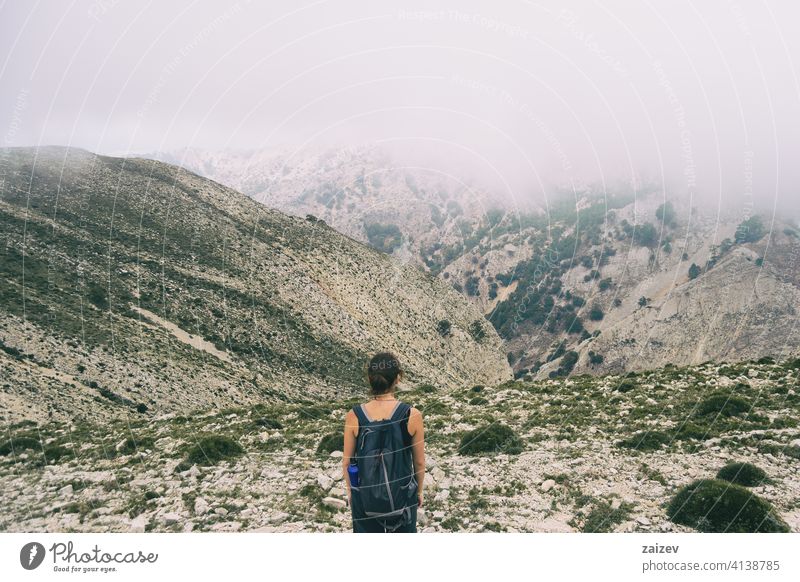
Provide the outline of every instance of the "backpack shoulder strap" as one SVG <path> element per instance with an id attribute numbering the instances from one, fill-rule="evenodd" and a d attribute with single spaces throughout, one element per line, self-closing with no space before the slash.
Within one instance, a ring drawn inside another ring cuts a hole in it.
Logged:
<path id="1" fill-rule="evenodd" d="M 353 411 L 356 415 L 359 423 L 359 429 L 366 425 L 370 423 L 370 421 L 367 417 L 361 405 L 353 406 Z"/>
<path id="2" fill-rule="evenodd" d="M 397 406 L 390 420 L 396 421 L 404 419 L 407 417 L 411 409 L 410 405 L 401 401 Z"/>

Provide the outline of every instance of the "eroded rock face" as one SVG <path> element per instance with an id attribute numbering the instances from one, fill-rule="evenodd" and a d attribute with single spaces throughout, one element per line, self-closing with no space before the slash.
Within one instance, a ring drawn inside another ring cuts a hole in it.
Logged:
<path id="1" fill-rule="evenodd" d="M 743 247 L 732 252 L 706 273 L 694 280 L 680 280 L 643 308 L 632 309 L 628 315 L 602 326 L 600 336 L 582 346 L 582 352 L 594 351 L 604 355 L 603 370 L 623 371 L 650 369 L 668 364 L 697 364 L 708 361 L 729 361 L 754 360 L 764 356 L 796 353 L 800 342 L 800 330 L 796 324 L 797 311 L 800 306 L 800 289 L 782 276 L 782 270 L 773 266 L 756 264 L 757 254 Z M 585 355 L 575 372 L 587 371 L 593 369 Z M 774 255 L 791 249 L 778 247 L 772 251 Z"/>
<path id="2" fill-rule="evenodd" d="M 0 399 L 0 407 L 9 418 L 88 418 L 125 413 L 177 412 L 304 395 L 332 397 L 364 390 L 363 364 L 375 351 L 392 350 L 401 358 L 411 382 L 428 382 L 450 388 L 468 383 L 497 383 L 512 377 L 497 334 L 484 321 L 479 339 L 469 330 L 483 315 L 446 284 L 337 232 L 321 222 L 283 215 L 221 185 L 176 167 L 148 160 L 111 158 L 66 148 L 14 149 L 1 151 L 4 178 L 0 219 L 6 239 L 3 279 L 10 285 L 0 304 L 0 364 L 7 386 Z M 451 323 L 451 335 L 442 338 L 436 327 L 444 319 Z M 24 247 L 26 313 L 22 316 Z"/>

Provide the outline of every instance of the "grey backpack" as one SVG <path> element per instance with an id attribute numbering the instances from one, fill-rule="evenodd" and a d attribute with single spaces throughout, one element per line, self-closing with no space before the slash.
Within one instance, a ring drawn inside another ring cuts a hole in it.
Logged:
<path id="1" fill-rule="evenodd" d="M 354 508 L 366 518 L 376 519 L 388 531 L 393 531 L 408 523 L 412 516 L 411 509 L 417 505 L 417 484 L 414 472 L 410 442 L 407 436 L 407 423 L 411 406 L 399 401 L 389 419 L 373 421 L 361 405 L 352 408 L 358 418 L 359 426 L 356 444 L 355 458 L 358 466 L 359 486 L 352 488 Z"/>

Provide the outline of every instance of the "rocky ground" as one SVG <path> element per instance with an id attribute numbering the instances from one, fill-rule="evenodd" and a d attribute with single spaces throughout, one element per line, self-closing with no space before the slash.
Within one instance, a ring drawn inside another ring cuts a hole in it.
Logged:
<path id="1" fill-rule="evenodd" d="M 421 531 L 688 531 L 667 519 L 665 506 L 680 487 L 697 478 L 711 478 L 726 462 L 745 461 L 764 469 L 770 481 L 752 490 L 769 502 L 793 531 L 800 531 L 800 429 L 797 425 L 799 362 L 776 364 L 764 359 L 759 363 L 674 368 L 639 374 L 504 383 L 496 387 L 467 387 L 446 393 L 424 384 L 403 391 L 400 397 L 421 409 L 426 420 L 428 465 L 424 510 L 420 514 Z M 180 417 L 174 413 L 147 420 L 140 416 L 117 419 L 101 425 L 57 422 L 35 425 L 29 421 L 3 427 L 0 440 L 0 487 L 5 494 L 0 516 L 0 531 L 347 531 L 350 526 L 341 477 L 339 443 L 325 436 L 339 433 L 345 412 L 355 402 L 265 404 Z M 500 445 L 494 453 L 463 455 L 459 448 L 466 431 L 499 423 L 509 427 L 518 435 L 521 452 Z M 206 444 L 201 455 L 195 447 Z"/>

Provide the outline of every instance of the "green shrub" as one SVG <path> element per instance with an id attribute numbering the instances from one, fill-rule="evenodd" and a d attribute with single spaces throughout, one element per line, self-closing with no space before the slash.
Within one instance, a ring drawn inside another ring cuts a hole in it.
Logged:
<path id="1" fill-rule="evenodd" d="M 769 503 L 745 488 L 728 482 L 716 479 L 701 479 L 681 488 L 671 501 L 667 510 L 668 518 L 673 522 L 694 528 L 701 532 L 750 533 L 788 532 L 790 527 L 777 515 Z"/>
<path id="2" fill-rule="evenodd" d="M 520 454 L 524 448 L 523 442 L 510 427 L 497 423 L 480 427 L 463 435 L 459 447 L 459 453 L 463 455 L 472 455 L 484 453 L 495 453 Z"/>
<path id="3" fill-rule="evenodd" d="M 717 479 L 744 486 L 758 486 L 768 480 L 766 472 L 760 468 L 749 463 L 739 462 L 734 462 L 726 465 L 720 469 L 716 476 Z"/>
<path id="4" fill-rule="evenodd" d="M 469 400 L 469 404 L 472 405 L 483 405 L 488 403 L 488 401 L 486 398 L 479 396 L 475 396 Z"/>
<path id="5" fill-rule="evenodd" d="M 601 307 L 595 304 L 591 309 L 589 313 L 589 316 L 592 321 L 599 321 L 604 318 L 604 314 Z"/>
<path id="6" fill-rule="evenodd" d="M 619 383 L 615 389 L 619 392 L 624 393 L 628 392 L 636 388 L 637 384 L 634 381 L 626 379 Z"/>
<path id="7" fill-rule="evenodd" d="M 479 393 L 483 391 L 484 390 L 484 386 L 480 385 L 476 385 L 471 388 L 471 390 L 472 392 Z"/>
<path id="8" fill-rule="evenodd" d="M 344 446 L 344 440 L 343 433 L 339 432 L 329 433 L 322 438 L 317 448 L 317 452 L 323 454 L 329 454 L 335 451 L 342 451 Z"/>
<path id="9" fill-rule="evenodd" d="M 706 427 L 697 424 L 690 421 L 686 421 L 680 425 L 675 433 L 675 440 L 685 440 L 689 439 L 696 440 L 705 440 L 713 437 L 712 432 Z"/>
<path id="10" fill-rule="evenodd" d="M 402 244 L 402 234 L 398 226 L 394 224 L 371 223 L 363 225 L 370 245 L 374 248 L 385 253 L 390 254 Z"/>
<path id="11" fill-rule="evenodd" d="M 611 505 L 611 504 L 605 501 L 599 501 L 593 506 L 580 530 L 585 533 L 600 533 L 612 531 L 614 526 L 626 520 L 630 512 L 629 508 L 626 503 L 615 509 Z"/>
<path id="12" fill-rule="evenodd" d="M 696 413 L 699 416 L 713 414 L 728 417 L 737 415 L 747 411 L 750 407 L 746 400 L 740 397 L 734 395 L 722 393 L 717 393 L 709 396 L 702 401 L 698 406 Z"/>
<path id="13" fill-rule="evenodd" d="M 424 412 L 429 415 L 434 414 L 434 415 L 445 414 L 449 412 L 447 406 L 442 402 L 438 400 L 433 400 L 422 405 L 418 405 L 417 409 Z"/>
<path id="14" fill-rule="evenodd" d="M 760 216 L 752 216 L 741 223 L 737 228 L 734 238 L 736 243 L 740 244 L 750 242 L 756 242 L 761 239 L 765 235 L 767 231 L 762 222 Z"/>
<path id="15" fill-rule="evenodd" d="M 475 341 L 479 343 L 485 338 L 486 332 L 483 325 L 481 320 L 474 320 L 470 325 L 468 330 L 470 334 Z"/>
<path id="16" fill-rule="evenodd" d="M 234 440 L 228 437 L 219 435 L 212 435 L 201 438 L 190 450 L 187 459 L 188 463 L 200 465 L 213 465 L 222 460 L 234 458 L 239 456 L 244 453 L 244 449 Z"/>
<path id="17" fill-rule="evenodd" d="M 272 418 L 266 417 L 262 417 L 255 419 L 254 424 L 258 427 L 265 428 L 275 430 L 283 429 L 283 425 L 277 420 Z"/>
<path id="18" fill-rule="evenodd" d="M 428 394 L 433 393 L 437 390 L 436 389 L 434 385 L 425 383 L 427 384 L 422 384 L 418 386 L 416 390 L 421 393 Z"/>
<path id="19" fill-rule="evenodd" d="M 44 448 L 43 455 L 45 463 L 56 463 L 62 460 L 73 457 L 74 455 L 72 450 L 60 445 L 51 445 Z"/>
<path id="20" fill-rule="evenodd" d="M 670 443 L 672 439 L 669 434 L 658 431 L 643 431 L 637 433 L 626 439 L 621 440 L 616 444 L 620 447 L 642 451 L 650 451 L 659 450 L 664 445 Z"/>
<path id="21" fill-rule="evenodd" d="M 41 447 L 40 441 L 34 438 L 25 436 L 21 436 L 19 437 L 13 437 L 1 445 L 0 446 L 0 456 L 5 456 L 11 454 L 11 453 L 18 454 L 25 450 L 35 449 Z"/>
<path id="22" fill-rule="evenodd" d="M 298 411 L 298 414 L 302 417 L 313 419 L 316 419 L 330 415 L 332 411 L 330 407 L 323 405 L 309 405 L 305 406 Z"/>

